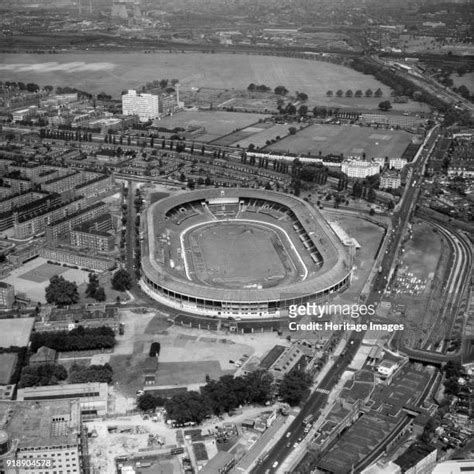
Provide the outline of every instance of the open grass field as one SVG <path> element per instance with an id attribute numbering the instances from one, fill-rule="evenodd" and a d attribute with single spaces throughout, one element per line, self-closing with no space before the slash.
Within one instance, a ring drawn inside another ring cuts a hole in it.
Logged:
<path id="1" fill-rule="evenodd" d="M 45 303 L 45 290 L 49 283 L 49 278 L 55 274 L 63 276 L 66 280 L 73 281 L 79 286 L 88 280 L 88 272 L 79 269 L 75 269 L 56 265 L 48 264 L 46 258 L 38 257 L 27 262 L 18 268 L 13 270 L 7 277 L 2 280 L 15 286 L 16 293 L 22 293 L 34 302 L 38 302 Z"/>
<path id="2" fill-rule="evenodd" d="M 380 157 L 400 157 L 405 149 L 411 142 L 412 137 L 408 132 L 387 130 L 376 130 L 370 127 L 330 125 L 316 124 L 299 131 L 294 135 L 289 136 L 280 141 L 265 148 L 267 151 L 289 152 L 300 154 L 311 154 L 315 156 L 321 151 L 323 155 L 332 153 L 347 156 L 356 155 L 361 156 L 365 152 L 367 158 Z"/>
<path id="3" fill-rule="evenodd" d="M 295 273 L 295 269 L 278 235 L 271 229 L 247 224 L 225 223 L 220 223 L 196 229 L 189 234 L 187 239 L 192 253 L 192 266 L 197 280 L 213 286 L 221 286 L 229 288 L 239 288 L 260 285 L 264 287 L 273 286 L 285 280 L 287 276 Z"/>
<path id="4" fill-rule="evenodd" d="M 13 346 L 20 347 L 27 347 L 34 324 L 34 318 L 17 318 L 15 319 L 0 319 L 0 348 L 9 348 Z"/>
<path id="5" fill-rule="evenodd" d="M 282 137 L 286 136 L 289 132 L 289 126 L 286 124 L 275 124 L 270 127 L 256 131 L 250 135 L 231 144 L 237 147 L 237 145 L 243 148 L 248 148 L 250 144 L 254 144 L 258 148 L 265 146 L 267 141 L 275 139 L 278 137 Z"/>
<path id="6" fill-rule="evenodd" d="M 455 86 L 459 88 L 462 84 L 463 85 L 468 88 L 471 92 L 471 94 L 473 93 L 474 89 L 474 72 L 469 72 L 471 73 L 467 73 L 462 76 L 460 76 L 456 73 L 451 75 L 451 79 L 452 79 Z"/>
<path id="7" fill-rule="evenodd" d="M 273 88 L 278 85 L 284 85 L 290 92 L 301 91 L 307 93 L 310 98 L 323 97 L 329 89 L 333 90 L 382 89 L 385 96 L 389 95 L 389 89 L 371 76 L 367 76 L 346 67 L 329 63 L 292 58 L 232 54 L 172 53 L 161 53 L 149 54 L 135 53 L 84 53 L 31 55 L 27 54 L 0 54 L 0 74 L 4 80 L 25 81 L 26 75 L 29 82 L 64 86 L 68 85 L 94 93 L 106 92 L 118 97 L 122 90 L 139 87 L 148 82 L 163 78 L 178 78 L 184 88 L 213 87 L 223 89 L 246 89 L 249 83 L 265 84 Z"/>
<path id="8" fill-rule="evenodd" d="M 185 112 L 179 113 L 156 122 L 158 126 L 170 129 L 177 127 L 187 128 L 196 126 L 205 128 L 206 133 L 198 136 L 199 141 L 210 142 L 234 131 L 257 123 L 264 115 L 258 114 L 218 111 L 197 111 L 191 110 Z"/>
<path id="9" fill-rule="evenodd" d="M 66 272 L 69 268 L 60 266 L 47 263 L 45 263 L 20 275 L 19 278 L 33 282 L 40 283 L 48 280 L 55 275 L 60 275 Z"/>

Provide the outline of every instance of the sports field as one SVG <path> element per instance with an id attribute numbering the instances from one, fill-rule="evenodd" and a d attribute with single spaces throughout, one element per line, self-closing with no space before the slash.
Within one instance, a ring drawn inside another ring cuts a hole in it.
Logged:
<path id="1" fill-rule="evenodd" d="M 307 93 L 310 98 L 324 97 L 328 90 L 361 90 L 382 88 L 385 96 L 389 96 L 389 89 L 374 78 L 342 66 L 324 62 L 282 57 L 232 54 L 170 53 L 162 53 L 147 54 L 134 52 L 133 54 L 121 53 L 80 53 L 32 55 L 26 54 L 0 54 L 0 75 L 6 80 L 23 81 L 26 75 L 29 81 L 44 85 L 46 84 L 75 87 L 95 94 L 103 91 L 118 98 L 122 90 L 141 87 L 145 83 L 163 78 L 177 78 L 185 89 L 205 87 L 224 89 L 246 89 L 250 83 L 264 84 L 272 88 L 283 84 L 290 92 L 301 91 Z"/>
<path id="2" fill-rule="evenodd" d="M 70 269 L 69 268 L 51 264 L 45 263 L 20 275 L 19 274 L 19 278 L 33 282 L 40 283 L 50 280 L 51 277 L 55 275 L 60 275 Z"/>
<path id="3" fill-rule="evenodd" d="M 209 142 L 215 140 L 224 135 L 234 132 L 235 130 L 247 127 L 258 122 L 265 115 L 259 114 L 218 111 L 200 111 L 190 110 L 167 117 L 155 122 L 157 126 L 172 129 L 176 127 L 180 127 L 187 129 L 190 127 L 204 127 L 205 133 L 198 136 L 199 141 Z"/>
<path id="4" fill-rule="evenodd" d="M 411 143 L 412 137 L 408 132 L 382 129 L 378 130 L 368 127 L 315 124 L 298 131 L 295 135 L 289 136 L 280 141 L 265 148 L 265 150 L 272 151 L 317 155 L 321 151 L 322 155 L 329 154 L 342 154 L 346 157 L 353 155 L 361 156 L 365 152 L 367 158 L 380 157 L 400 157 L 406 148 Z"/>
<path id="5" fill-rule="evenodd" d="M 199 281 L 214 286 L 220 286 L 228 288 L 240 288 L 260 286 L 265 287 L 274 286 L 289 278 L 296 276 L 296 268 L 278 234 L 274 230 L 267 227 L 238 223 L 228 223 L 224 222 L 194 229 L 187 235 L 188 248 L 192 256 L 190 260 L 192 267 L 191 274 Z"/>

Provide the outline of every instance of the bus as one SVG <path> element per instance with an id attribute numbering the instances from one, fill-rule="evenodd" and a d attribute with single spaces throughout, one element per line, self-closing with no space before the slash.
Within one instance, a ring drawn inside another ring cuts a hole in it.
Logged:
<path id="1" fill-rule="evenodd" d="M 313 416 L 314 415 L 310 414 L 306 416 L 303 421 L 303 425 L 307 425 L 311 423 L 313 420 Z"/>

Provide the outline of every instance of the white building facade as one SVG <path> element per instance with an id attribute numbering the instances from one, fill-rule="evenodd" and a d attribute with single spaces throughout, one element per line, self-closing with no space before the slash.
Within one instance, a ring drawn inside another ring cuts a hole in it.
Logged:
<path id="1" fill-rule="evenodd" d="M 160 114 L 159 109 L 159 99 L 157 95 L 142 93 L 138 93 L 134 90 L 129 90 L 127 94 L 122 95 L 122 105 L 123 115 L 137 115 L 142 123 L 152 119 L 158 118 Z"/>
<path id="2" fill-rule="evenodd" d="M 353 159 L 345 160 L 342 164 L 341 171 L 349 177 L 356 178 L 366 178 L 366 177 L 378 174 L 380 171 L 380 163 L 369 161 Z"/>

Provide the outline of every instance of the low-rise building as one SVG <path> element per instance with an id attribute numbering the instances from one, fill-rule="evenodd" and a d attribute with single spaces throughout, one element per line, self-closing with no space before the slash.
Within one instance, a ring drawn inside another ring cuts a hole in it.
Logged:
<path id="1" fill-rule="evenodd" d="M 405 167 L 407 163 L 407 159 L 405 158 L 398 157 L 396 158 L 390 158 L 389 163 L 389 168 L 392 169 L 401 170 Z"/>
<path id="2" fill-rule="evenodd" d="M 343 161 L 341 171 L 349 177 L 356 178 L 366 178 L 378 174 L 380 171 L 380 163 L 358 159 L 350 159 Z"/>
<path id="3" fill-rule="evenodd" d="M 381 175 L 380 180 L 380 188 L 383 189 L 398 189 L 401 185 L 401 177 L 399 172 L 395 171 L 387 171 Z"/>
<path id="4" fill-rule="evenodd" d="M 225 451 L 220 451 L 199 471 L 203 474 L 225 474 L 229 472 L 234 467 L 235 463 L 235 458 L 232 454 Z"/>
<path id="5" fill-rule="evenodd" d="M 84 253 L 81 253 L 72 249 L 44 247 L 40 249 L 40 256 L 47 259 L 60 263 L 64 263 L 82 268 L 87 270 L 104 271 L 113 269 L 116 265 L 115 259 L 108 257 Z"/>
<path id="6" fill-rule="evenodd" d="M 81 420 L 80 403 L 76 400 L 62 400 L 58 399 L 51 403 L 43 401 L 0 401 L 0 472 L 20 474 L 26 472 L 34 474 L 48 474 L 61 473 L 78 474 L 82 472 Z M 11 467 L 11 461 L 17 461 L 20 467 Z"/>
<path id="7" fill-rule="evenodd" d="M 105 416 L 108 411 L 108 385 L 105 383 L 83 383 L 30 387 L 17 389 L 17 401 L 42 401 L 46 400 L 53 401 L 67 400 L 71 401 L 79 399 L 80 412 L 83 417 L 89 418 Z"/>

